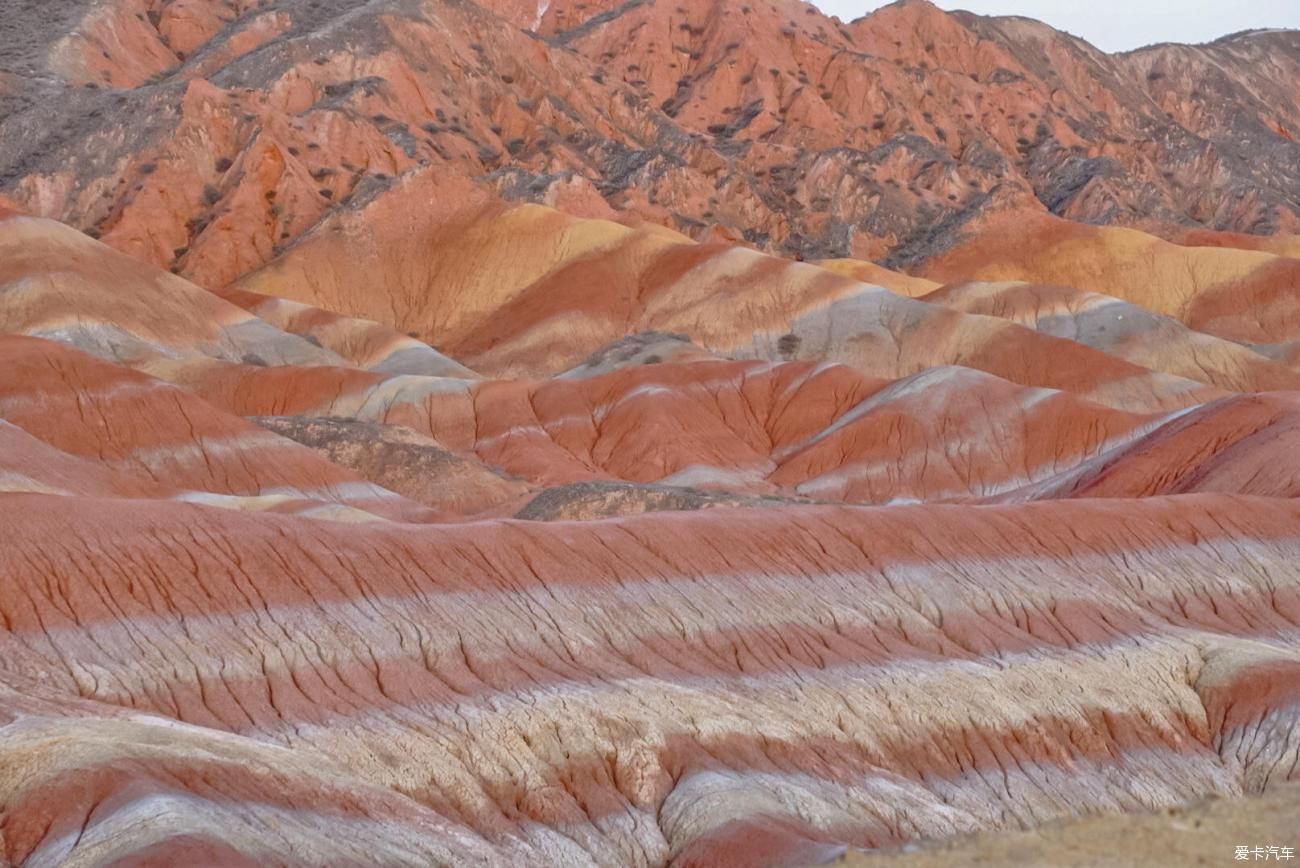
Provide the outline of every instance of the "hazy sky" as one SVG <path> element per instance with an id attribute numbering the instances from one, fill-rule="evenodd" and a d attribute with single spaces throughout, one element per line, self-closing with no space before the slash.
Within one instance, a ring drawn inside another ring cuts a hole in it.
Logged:
<path id="1" fill-rule="evenodd" d="M 984 15 L 1018 15 L 1040 19 L 1056 28 L 1080 37 L 1107 51 L 1122 51 L 1157 42 L 1205 42 L 1226 34 L 1246 29 L 1280 27 L 1300 28 L 1300 0 L 1133 0 L 950 0 L 934 0 L 943 9 L 964 9 Z M 849 21 L 885 4 L 876 0 L 810 0 L 824 11 Z"/>

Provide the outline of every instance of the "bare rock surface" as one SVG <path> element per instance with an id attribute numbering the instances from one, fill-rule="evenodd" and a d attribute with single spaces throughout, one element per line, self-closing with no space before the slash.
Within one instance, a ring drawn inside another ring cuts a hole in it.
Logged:
<path id="1" fill-rule="evenodd" d="M 1158 45 L 1115 56 L 1026 18 L 986 18 L 906 0 L 845 23 L 794 0 L 12 0 L 0 20 L 0 866 L 494 866 L 1099 865 L 1227 864 L 1238 846 L 1296 846 L 1300 745 L 1300 47 L 1294 31 L 1238 33 L 1201 46 Z"/>
<path id="2" fill-rule="evenodd" d="M 1202 230 L 1263 235 L 1300 230 L 1300 35 L 1286 30 L 1237 33 L 1201 46 L 1157 45 L 1114 56 L 1029 19 L 947 13 L 922 0 L 893 3 L 853 22 L 842 22 L 794 0 L 648 0 L 640 2 L 389 0 L 156 0 L 20 0 L 7 16 L 0 85 L 0 193 L 29 211 L 93 231 L 122 251 L 221 287 L 275 257 L 328 215 L 383 197 L 412 171 L 471 179 L 479 191 L 597 216 L 625 214 L 704 238 L 721 233 L 776 253 L 816 259 L 857 257 L 916 267 L 1001 215 L 1041 213 L 1092 224 L 1122 224 L 1174 238 Z M 439 195 L 424 207 L 438 209 L 457 196 Z"/>

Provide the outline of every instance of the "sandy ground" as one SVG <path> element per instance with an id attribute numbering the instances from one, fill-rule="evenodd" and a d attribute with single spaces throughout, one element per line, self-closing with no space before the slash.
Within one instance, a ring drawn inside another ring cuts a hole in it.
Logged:
<path id="1" fill-rule="evenodd" d="M 1024 832 L 976 835 L 929 845 L 914 845 L 911 850 L 848 855 L 834 865 L 861 868 L 945 868 L 953 866 L 1047 866 L 1058 868 L 1114 868 L 1129 866 L 1140 868 L 1266 864 L 1300 865 L 1300 782 L 1281 786 L 1261 797 L 1229 800 L 1215 799 L 1150 815 L 1107 815 L 1057 822 Z M 1275 854 L 1256 859 L 1253 848 L 1271 846 L 1296 848 L 1294 858 L 1286 860 Z M 1248 860 L 1235 859 L 1238 845 L 1252 848 Z"/>

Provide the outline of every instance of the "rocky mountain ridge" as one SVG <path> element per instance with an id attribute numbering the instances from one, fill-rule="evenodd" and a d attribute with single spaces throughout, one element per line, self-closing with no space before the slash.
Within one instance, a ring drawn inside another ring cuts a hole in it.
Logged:
<path id="1" fill-rule="evenodd" d="M 428 0 L 226 2 L 114 0 L 20 6 L 17 27 L 32 37 L 22 50 L 1 59 L 0 193 L 28 212 L 65 220 L 138 257 L 219 287 L 269 261 L 329 214 L 380 197 L 398 175 L 427 171 L 469 179 L 485 194 L 552 204 L 579 214 L 645 219 L 694 236 L 734 238 L 768 251 L 811 258 L 852 257 L 915 269 L 1000 213 L 1035 210 L 1082 222 L 1133 226 L 1173 238 L 1194 228 L 1264 234 L 1300 229 L 1300 32 L 1242 32 L 1202 46 L 1157 45 L 1113 57 L 1035 21 L 943 12 L 922 0 L 904 0 L 846 24 L 794 0 L 660 0 L 541 4 Z"/>

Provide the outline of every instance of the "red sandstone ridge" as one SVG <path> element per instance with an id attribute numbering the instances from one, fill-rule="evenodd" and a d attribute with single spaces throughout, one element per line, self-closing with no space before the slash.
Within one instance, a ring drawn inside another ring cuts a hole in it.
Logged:
<path id="1" fill-rule="evenodd" d="M 1215 864 L 1244 842 L 1300 848 L 1295 826 L 1300 720 L 1300 118 L 1296 33 L 1256 32 L 1111 56 L 1038 22 L 949 13 L 909 0 L 844 23 L 795 0 L 26 0 L 8 4 L 0 34 L 0 865 L 585 866 L 780 868 L 818 864 L 1152 865 L 1153 847 Z"/>
<path id="2" fill-rule="evenodd" d="M 1259 790 L 1287 769 L 1294 744 L 1293 680 L 1259 694 L 1255 673 L 1295 664 L 1269 637 L 1289 628 L 1298 601 L 1292 575 L 1296 512 L 1289 502 L 1196 498 L 985 509 L 910 507 L 881 510 L 727 511 L 571 525 L 472 525 L 435 531 L 402 528 L 331 534 L 312 520 L 127 503 L 106 514 L 101 501 L 14 494 L 0 502 L 15 541 L 5 547 L 5 709 L 25 722 L 5 735 L 6 767 L 32 770 L 5 780 L 7 858 L 23 864 L 70 845 L 43 830 L 75 820 L 88 775 L 104 798 L 89 839 L 128 854 L 154 848 L 176 860 L 197 838 L 257 861 L 321 852 L 321 862 L 355 853 L 358 835 L 399 864 L 476 859 L 511 864 L 663 864 L 689 848 L 698 860 L 725 861 L 738 821 L 778 835 L 785 861 L 799 865 L 801 839 L 872 849 L 920 836 L 1020 827 L 1070 813 L 1128 809 Z M 75 544 L 46 549 L 48 528 L 77 526 Z M 162 828 L 129 822 L 159 805 L 175 805 Z M 145 638 L 113 628 L 123 622 L 151 625 Z M 281 819 L 274 838 L 261 825 L 270 809 Z M 128 572 L 113 554 L 130 550 L 138 567 Z M 44 580 L 53 572 L 74 583 L 65 590 Z M 274 613 L 278 627 L 268 636 L 257 624 Z M 37 688 L 19 673 L 48 673 Z"/>
<path id="3" fill-rule="evenodd" d="M 1208 382 L 1144 368 L 1103 352 L 994 317 L 961 313 L 951 308 L 901 296 L 841 272 L 763 255 L 739 244 L 694 242 L 656 226 L 629 227 L 606 220 L 578 219 L 537 205 L 495 210 L 435 226 L 391 226 L 377 202 L 362 212 L 377 219 L 324 224 L 274 263 L 239 282 L 241 288 L 380 320 L 401 310 L 402 324 L 484 374 L 546 376 L 574 367 L 590 353 L 629 333 L 649 330 L 684 334 L 708 352 L 773 361 L 811 359 L 846 362 L 869 376 L 893 380 L 946 364 L 974 368 L 1022 385 L 1067 390 L 1099 403 L 1130 410 L 1173 409 L 1221 395 Z"/>
<path id="4" fill-rule="evenodd" d="M 22 4 L 10 17 L 15 46 L 0 58 L 0 72 L 10 72 L 0 124 L 0 193 L 36 214 L 64 220 L 134 255 L 212 285 L 226 284 L 275 256 L 330 213 L 353 210 L 418 171 L 471 180 L 478 190 L 594 216 L 629 215 L 703 238 L 718 230 L 770 252 L 816 258 L 857 257 L 918 266 L 1001 213 L 1042 212 L 1080 221 L 1130 226 L 1174 238 L 1205 228 L 1257 235 L 1300 230 L 1299 36 L 1289 30 L 1240 33 L 1200 47 L 1162 45 L 1114 56 L 1036 22 L 943 12 L 922 0 L 895 3 L 846 24 L 795 0 L 674 0 L 506 2 L 229 2 L 225 0 L 62 0 L 55 4 Z"/>

